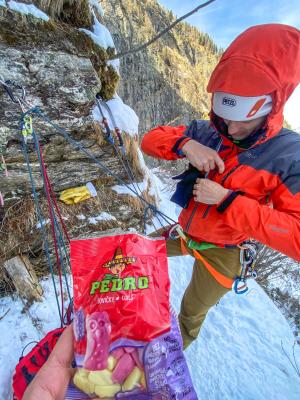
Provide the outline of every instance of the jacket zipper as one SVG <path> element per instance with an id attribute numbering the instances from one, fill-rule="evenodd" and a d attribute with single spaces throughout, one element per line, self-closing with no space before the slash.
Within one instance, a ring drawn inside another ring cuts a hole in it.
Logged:
<path id="1" fill-rule="evenodd" d="M 213 205 L 208 205 L 204 211 L 202 215 L 202 219 L 205 219 L 207 216 L 212 206 Z M 235 170 L 235 166 L 233 169 L 226 174 L 226 176 L 222 179 L 221 184 L 223 184 L 223 182 L 224 178 L 226 179 L 227 179 L 227 177 Z M 223 161 L 225 162 L 230 156 L 233 150 L 233 146 L 232 145 L 230 153 L 227 156 Z M 216 173 L 211 177 L 213 178 L 216 174 Z"/>
<path id="2" fill-rule="evenodd" d="M 195 204 L 195 205 L 191 214 L 186 225 L 185 232 L 186 230 L 187 234 L 190 227 L 191 223 L 198 208 L 199 204 Z M 223 139 L 221 138 L 215 150 L 218 152 L 216 153 L 218 153 L 220 149 L 223 142 Z M 202 218 L 205 218 L 210 208 L 210 206 L 208 206 L 205 210 L 203 214 Z M 210 172 L 206 173 L 204 178 L 207 179 L 209 174 L 209 173 Z M 232 152 L 233 148 L 233 146 L 231 150 Z"/>
<path id="3" fill-rule="evenodd" d="M 240 165 L 237 165 L 234 167 L 222 178 L 221 183 L 223 185 L 227 179 L 232 173 L 236 171 L 236 169 L 240 167 Z"/>

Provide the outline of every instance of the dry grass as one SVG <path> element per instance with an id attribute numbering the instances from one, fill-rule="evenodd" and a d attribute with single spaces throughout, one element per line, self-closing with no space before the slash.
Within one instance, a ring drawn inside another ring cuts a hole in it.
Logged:
<path id="1" fill-rule="evenodd" d="M 134 174 L 136 178 L 142 180 L 144 176 L 144 173 L 141 167 L 139 158 L 138 154 L 138 150 L 139 146 L 137 140 L 133 139 L 132 138 L 131 136 L 127 135 L 123 135 L 124 139 L 124 143 L 126 151 L 127 156 L 130 164 L 133 170 Z"/>
<path id="2" fill-rule="evenodd" d="M 94 129 L 94 134 L 93 132 L 90 136 L 92 140 L 94 138 L 97 142 L 97 143 L 101 148 L 105 143 L 105 141 L 103 132 L 98 122 L 94 121 L 93 125 Z"/>

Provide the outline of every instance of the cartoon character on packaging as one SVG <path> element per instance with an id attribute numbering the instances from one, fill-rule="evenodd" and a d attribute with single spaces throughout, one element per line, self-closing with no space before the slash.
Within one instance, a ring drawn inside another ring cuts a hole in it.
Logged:
<path id="1" fill-rule="evenodd" d="M 86 321 L 87 343 L 86 351 L 83 363 L 83 367 L 88 370 L 93 371 L 105 369 L 107 368 L 107 362 L 109 354 L 110 336 L 111 330 L 111 326 L 107 312 L 95 312 L 87 316 Z"/>

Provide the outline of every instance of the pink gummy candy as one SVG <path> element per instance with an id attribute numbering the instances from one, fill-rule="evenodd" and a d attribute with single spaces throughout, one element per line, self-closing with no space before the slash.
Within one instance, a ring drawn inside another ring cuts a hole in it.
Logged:
<path id="1" fill-rule="evenodd" d="M 95 312 L 87 316 L 86 321 L 87 343 L 86 351 L 83 363 L 84 368 L 92 371 L 106 369 L 107 367 L 107 361 L 109 354 L 110 334 L 111 330 L 111 326 L 107 312 Z"/>
<path id="2" fill-rule="evenodd" d="M 113 372 L 112 377 L 113 382 L 116 383 L 123 384 L 124 381 L 131 372 L 135 366 L 135 363 L 132 357 L 127 353 L 125 353 L 118 361 L 118 362 Z"/>
<path id="3" fill-rule="evenodd" d="M 116 360 L 119 360 L 125 353 L 123 349 L 124 348 L 118 348 L 114 350 L 110 353 L 115 359 L 116 357 Z"/>
<path id="4" fill-rule="evenodd" d="M 134 351 L 130 353 L 130 354 L 133 359 L 135 363 L 138 367 L 139 368 L 142 370 L 143 370 L 143 365 L 140 359 L 139 354 L 137 349 L 134 349 Z"/>
<path id="5" fill-rule="evenodd" d="M 133 347 L 124 347 L 125 352 L 127 353 L 131 353 L 136 349 Z"/>

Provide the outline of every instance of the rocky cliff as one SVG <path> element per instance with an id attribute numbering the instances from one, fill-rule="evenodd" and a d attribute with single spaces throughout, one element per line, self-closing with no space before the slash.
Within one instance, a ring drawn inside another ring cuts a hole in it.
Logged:
<path id="1" fill-rule="evenodd" d="M 0 1 L 0 80 L 12 80 L 26 89 L 26 102 L 25 111 L 32 106 L 39 106 L 47 117 L 62 128 L 85 149 L 90 152 L 108 168 L 126 182 L 130 181 L 118 154 L 114 151 L 109 143 L 104 140 L 105 135 L 93 118 L 92 113 L 95 103 L 95 95 L 99 92 L 104 99 L 110 99 L 115 92 L 119 78 L 115 69 L 107 62 L 114 49 L 99 46 L 84 32 L 77 28 L 84 28 L 91 31 L 96 17 L 101 18 L 99 8 L 87 0 L 74 1 L 68 0 L 42 0 L 26 1 L 21 2 Z M 69 206 L 59 202 L 61 211 L 71 237 L 100 230 L 119 227 L 126 230 L 132 227 L 142 230 L 143 206 L 132 196 L 118 194 L 112 187 L 118 182 L 100 169 L 87 156 L 69 143 L 50 125 L 33 114 L 33 127 L 40 139 L 44 160 L 57 200 L 61 190 L 82 185 L 89 181 L 94 182 L 98 196 L 77 205 Z M 0 282 L 3 275 L 1 266 L 4 261 L 18 254 L 27 254 L 39 270 L 42 264 L 42 249 L 43 245 L 37 217 L 32 200 L 30 180 L 21 148 L 20 119 L 22 111 L 19 103 L 14 102 L 0 85 L 0 156 L 4 157 L 8 175 L 0 173 L 0 191 L 4 199 L 4 217 L 0 224 L 1 243 L 0 258 Z M 31 138 L 28 137 L 28 153 L 42 209 L 47 220 L 46 201 L 42 193 L 42 181 L 36 152 Z M 130 164 L 138 180 L 143 180 L 144 172 L 139 160 L 137 139 L 123 132 Z M 111 215 L 112 219 L 94 218 L 105 211 Z M 23 92 L 17 87 L 12 86 L 13 94 L 20 98 Z M 143 195 L 147 196 L 147 189 Z"/>
<path id="2" fill-rule="evenodd" d="M 140 119 L 140 134 L 159 124 L 184 124 L 196 117 L 206 117 L 210 107 L 210 99 L 206 91 L 208 79 L 220 55 L 218 50 L 207 34 L 201 33 L 195 28 L 185 23 L 180 23 L 157 41 L 144 50 L 134 54 L 125 56 L 121 60 L 121 82 L 118 90 L 124 101 L 134 108 Z M 173 14 L 164 8 L 155 0 L 140 1 L 136 0 L 101 0 L 105 12 L 104 19 L 112 34 L 118 51 L 123 51 L 137 46 L 146 42 L 173 22 L 175 18 Z"/>
<path id="3" fill-rule="evenodd" d="M 108 36 L 103 26 L 95 28 L 96 20 L 108 27 L 113 36 L 117 53 L 145 42 L 176 19 L 174 15 L 163 8 L 154 0 L 141 1 L 123 0 L 26 0 L 20 1 L 0 0 L 0 80 L 12 80 L 26 89 L 26 105 L 23 111 L 37 105 L 53 123 L 66 130 L 71 137 L 127 183 L 131 181 L 120 158 L 121 154 L 115 152 L 105 138 L 105 133 L 92 116 L 97 92 L 106 100 L 110 99 L 117 90 L 125 102 L 136 111 L 140 119 L 140 133 L 158 124 L 186 123 L 193 118 L 207 115 L 210 101 L 205 89 L 209 75 L 219 56 L 218 51 L 209 37 L 185 23 L 180 24 L 145 50 L 121 59 L 121 83 L 118 88 L 119 75 L 110 59 L 116 54 L 112 44 L 104 46 L 95 39 L 95 29 L 101 29 Z M 33 125 L 41 143 L 44 160 L 57 200 L 62 189 L 76 187 L 92 180 L 97 190 L 97 197 L 72 206 L 59 203 L 62 214 L 71 237 L 117 227 L 142 229 L 144 207 L 139 200 L 127 194 L 118 194 L 113 188 L 117 181 L 102 171 L 83 153 L 69 143 L 49 124 L 33 114 Z M 0 225 L 1 242 L 0 259 L 0 282 L 3 277 L 1 266 L 4 261 L 18 254 L 26 254 L 39 273 L 44 264 L 42 252 L 43 243 L 32 196 L 30 180 L 21 147 L 20 120 L 22 112 L 19 102 L 14 103 L 5 90 L 0 85 L 0 156 L 4 158 L 8 173 L 7 177 L 0 170 L 0 192 L 4 198 L 4 217 Z M 129 163 L 137 180 L 143 180 L 145 171 L 139 154 L 137 137 L 123 132 Z M 28 154 L 42 210 L 47 221 L 47 205 L 41 190 L 43 186 L 38 159 L 31 137 L 28 141 Z M 153 203 L 146 180 L 143 195 Z M 103 212 L 109 213 L 112 218 L 105 220 L 96 217 Z M 12 87 L 15 97 L 21 96 L 22 92 L 19 87 Z M 104 16 L 99 2 L 105 11 Z"/>

